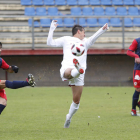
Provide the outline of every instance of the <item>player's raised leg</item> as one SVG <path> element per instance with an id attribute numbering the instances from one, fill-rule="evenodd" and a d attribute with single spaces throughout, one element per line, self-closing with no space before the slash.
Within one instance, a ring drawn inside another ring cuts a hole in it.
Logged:
<path id="1" fill-rule="evenodd" d="M 79 108 L 81 95 L 82 94 L 83 86 L 73 86 L 71 87 L 72 89 L 73 97 L 73 101 L 70 107 L 69 112 L 66 116 L 66 120 L 64 126 L 64 128 L 69 128 L 72 117 L 76 112 Z"/>
<path id="2" fill-rule="evenodd" d="M 69 79 L 75 78 L 79 76 L 80 75 L 79 71 L 75 68 L 67 68 L 64 73 L 64 78 Z"/>
<path id="3" fill-rule="evenodd" d="M 7 98 L 4 88 L 7 88 L 5 87 L 13 89 L 21 88 L 26 86 L 30 86 L 34 87 L 36 83 L 35 84 L 34 77 L 32 74 L 28 74 L 28 79 L 27 77 L 26 81 L 12 81 L 12 82 L 8 80 L 0 80 L 0 115 L 6 106 L 7 104 Z"/>
<path id="4" fill-rule="evenodd" d="M 28 78 L 26 78 L 26 80 L 30 86 L 34 87 L 36 85 L 35 80 L 33 74 L 28 74 Z"/>
<path id="5" fill-rule="evenodd" d="M 83 74 L 84 72 L 84 70 L 79 63 L 77 59 L 74 58 L 73 61 L 73 63 L 77 70 L 78 70 L 80 74 Z"/>
<path id="6" fill-rule="evenodd" d="M 1 80 L 0 83 L 0 89 L 3 89 L 7 87 L 8 88 L 15 89 L 24 87 L 29 86 L 30 86 L 34 87 L 36 84 L 34 78 L 35 77 L 31 74 L 28 74 L 28 79 L 27 77 L 26 81 L 12 81 L 12 82 L 8 80 Z"/>
<path id="7" fill-rule="evenodd" d="M 75 67 L 76 68 L 67 68 L 64 73 L 64 78 L 68 79 L 77 78 L 79 75 L 84 73 L 84 70 L 79 63 L 77 59 L 73 59 L 73 63 Z"/>

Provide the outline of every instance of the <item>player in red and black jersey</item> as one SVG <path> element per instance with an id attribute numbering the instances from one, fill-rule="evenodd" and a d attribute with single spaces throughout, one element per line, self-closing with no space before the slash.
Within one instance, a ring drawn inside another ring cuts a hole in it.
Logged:
<path id="1" fill-rule="evenodd" d="M 2 111 L 3 111 L 7 104 L 7 99 L 6 94 L 4 89 L 7 88 L 15 89 L 27 86 L 31 86 L 34 87 L 35 85 L 35 83 L 34 78 L 32 74 L 28 74 L 28 79 L 27 77 L 26 81 L 12 81 L 12 82 L 8 80 L 0 80 L 0 115 Z M 8 65 L 0 56 L 0 69 L 1 67 L 4 71 L 5 70 L 10 73 L 14 73 L 12 72 L 18 73 L 19 68 L 17 66 L 13 65 L 12 66 Z M 2 44 L 0 41 L 0 54 L 2 49 Z"/>
<path id="2" fill-rule="evenodd" d="M 136 38 L 138 39 L 134 39 L 127 52 L 127 56 L 128 55 L 135 58 L 135 61 L 133 73 L 133 83 L 135 90 L 135 91 L 132 98 L 132 106 L 131 115 L 133 116 L 137 116 L 136 110 L 136 106 L 138 106 L 140 109 L 140 100 L 138 103 L 140 91 L 140 38 Z"/>

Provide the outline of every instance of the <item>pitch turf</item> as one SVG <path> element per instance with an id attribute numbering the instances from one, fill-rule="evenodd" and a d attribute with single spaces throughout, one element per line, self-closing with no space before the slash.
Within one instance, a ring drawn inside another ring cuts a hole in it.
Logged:
<path id="1" fill-rule="evenodd" d="M 0 117 L 0 140 L 139 140 L 139 127 L 140 117 L 133 117 L 130 115 L 132 95 L 134 91 L 134 87 L 85 87 L 83 93 L 81 100 L 80 107 L 77 113 L 73 116 L 70 128 L 64 129 L 63 126 L 65 121 L 65 117 L 68 112 L 70 105 L 72 101 L 71 89 L 68 87 L 47 87 L 43 88 L 25 88 L 14 90 L 10 89 L 6 89 L 8 100 L 8 105 Z M 100 116 L 100 118 L 97 117 Z"/>

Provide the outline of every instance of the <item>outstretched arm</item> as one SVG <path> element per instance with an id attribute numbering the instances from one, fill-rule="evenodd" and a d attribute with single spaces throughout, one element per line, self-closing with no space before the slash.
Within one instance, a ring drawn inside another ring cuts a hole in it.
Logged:
<path id="1" fill-rule="evenodd" d="M 15 72 L 13 71 L 11 66 L 10 65 L 8 69 L 3 69 L 10 73 L 11 73 Z"/>
<path id="2" fill-rule="evenodd" d="M 63 37 L 59 38 L 54 40 L 53 37 L 53 33 L 56 28 L 58 24 L 57 25 L 57 20 L 53 20 L 51 24 L 48 36 L 47 40 L 47 44 L 48 46 L 57 47 L 62 47 L 63 41 L 64 41 Z"/>
<path id="3" fill-rule="evenodd" d="M 19 68 L 17 66 L 13 65 L 11 67 L 10 65 L 8 69 L 3 69 L 10 73 L 14 73 L 12 72 L 18 73 Z"/>
<path id="4" fill-rule="evenodd" d="M 14 73 L 13 72 L 17 73 L 19 69 L 17 66 L 13 65 L 11 66 L 6 63 L 1 57 L 0 59 L 0 67 L 10 73 Z"/>
<path id="5" fill-rule="evenodd" d="M 94 43 L 105 31 L 109 29 L 107 22 L 103 27 L 99 29 L 96 33 L 87 39 L 86 44 L 87 49 L 91 47 Z"/>

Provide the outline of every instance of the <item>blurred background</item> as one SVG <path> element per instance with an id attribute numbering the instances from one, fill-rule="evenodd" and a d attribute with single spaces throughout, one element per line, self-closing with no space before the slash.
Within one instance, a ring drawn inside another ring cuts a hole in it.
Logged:
<path id="1" fill-rule="evenodd" d="M 59 71 L 61 64 L 63 52 L 62 48 L 52 48 L 46 45 L 47 36 L 52 19 L 57 19 L 59 25 L 54 34 L 54 38 L 65 36 L 71 36 L 71 29 L 74 24 L 81 24 L 85 29 L 86 33 L 86 37 L 90 37 L 92 35 L 107 22 L 109 24 L 110 30 L 102 35 L 88 51 L 87 68 L 85 79 L 85 86 L 133 86 L 132 79 L 134 59 L 127 56 L 126 52 L 134 39 L 139 37 L 140 25 L 140 0 L 5 0 L 0 0 L 0 40 L 3 44 L 2 58 L 4 58 L 9 65 L 13 64 L 19 66 L 20 70 L 18 74 L 8 74 L 1 70 L 0 71 L 1 79 L 16 80 L 21 80 L 25 79 L 28 73 L 32 73 L 36 77 L 37 86 L 63 86 L 69 84 L 66 82 L 62 82 L 60 76 Z"/>

